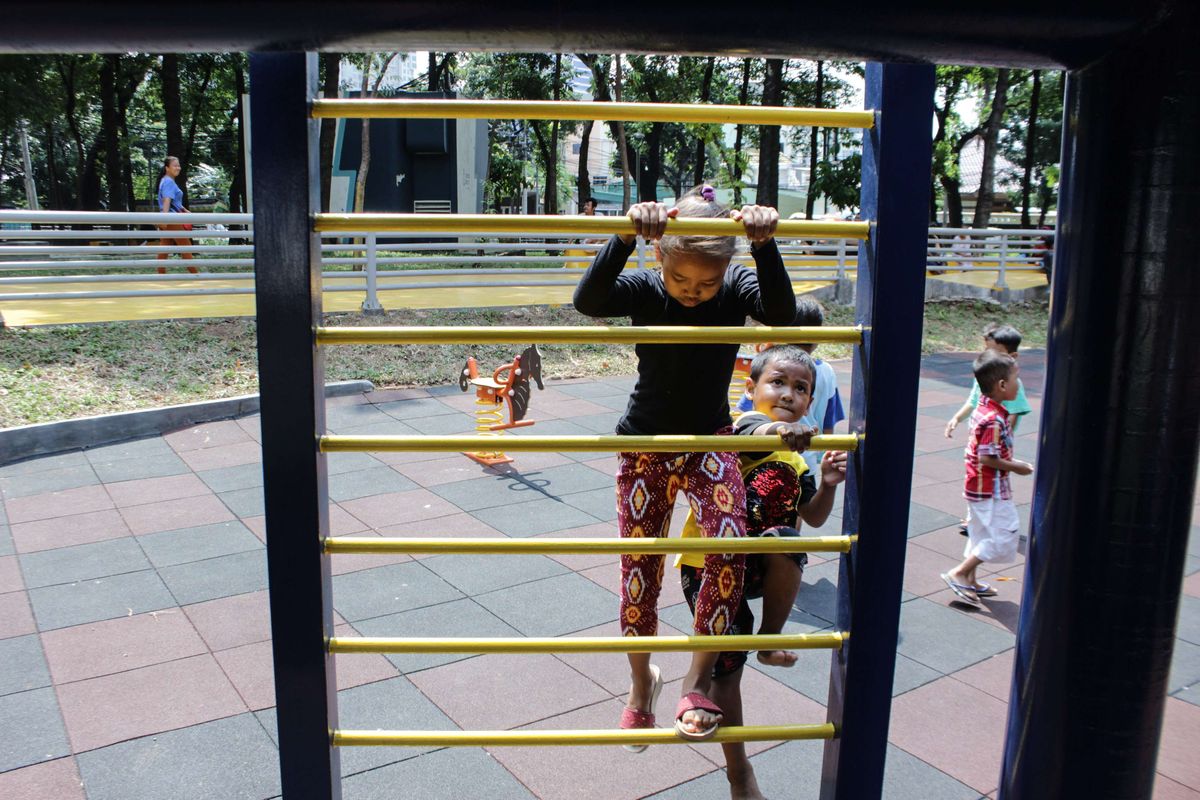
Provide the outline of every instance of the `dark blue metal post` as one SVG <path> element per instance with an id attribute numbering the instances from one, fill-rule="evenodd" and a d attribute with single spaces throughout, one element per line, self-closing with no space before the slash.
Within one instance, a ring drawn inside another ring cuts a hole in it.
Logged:
<path id="1" fill-rule="evenodd" d="M 319 241 L 309 215 L 319 207 L 318 122 L 309 119 L 308 100 L 315 95 L 317 83 L 316 58 L 300 53 L 254 54 L 250 58 L 255 250 L 255 264 L 267 548 L 282 793 L 289 800 L 334 800 L 341 797 L 339 759 L 330 737 L 337 718 L 334 661 L 325 644 L 333 630 L 329 563 L 321 548 L 328 531 L 326 460 L 317 450 L 317 438 L 324 430 L 324 380 L 322 359 L 314 344 L 314 330 L 321 320 L 321 265 Z"/>
<path id="2" fill-rule="evenodd" d="M 1194 49 L 1200 40 L 1200 13 L 1194 3 L 1178 3 L 1160 24 L 1093 65 L 1069 74 L 1065 107 L 1063 162 L 1045 390 L 1028 558 L 1000 792 L 1005 800 L 1075 797 L 1127 799 L 1151 797 L 1187 545 L 1200 442 L 1200 64 Z"/>
<path id="3" fill-rule="evenodd" d="M 862 168 L 862 216 L 874 222 L 870 240 L 859 247 L 856 321 L 865 327 L 864 341 L 855 356 L 849 428 L 868 437 L 854 455 L 845 490 L 843 533 L 860 535 L 859 543 L 840 560 L 838 626 L 850 632 L 849 642 L 833 656 L 828 711 L 840 734 L 825 746 L 821 796 L 826 800 L 866 800 L 879 797 L 882 789 L 906 542 L 923 324 L 926 238 L 934 95 L 934 67 L 870 63 L 867 67 L 865 105 L 877 111 L 875 128 L 864 133 Z"/>

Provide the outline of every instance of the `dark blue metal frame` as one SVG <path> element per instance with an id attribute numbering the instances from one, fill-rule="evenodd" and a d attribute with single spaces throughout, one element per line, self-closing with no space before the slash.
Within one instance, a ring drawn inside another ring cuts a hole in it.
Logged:
<path id="1" fill-rule="evenodd" d="M 838 628 L 850 632 L 849 642 L 832 656 L 828 718 L 838 726 L 839 737 L 826 743 L 820 797 L 854 800 L 881 796 L 899 619 L 915 432 L 923 318 L 928 199 L 934 101 L 934 67 L 870 63 L 866 69 L 865 106 L 876 110 L 876 127 L 864 133 L 861 216 L 874 222 L 869 240 L 860 246 L 857 279 L 856 321 L 865 327 L 863 342 L 855 356 L 849 429 L 867 436 L 854 455 L 845 490 L 843 533 L 860 535 L 859 543 L 841 559 L 838 588 Z"/>
<path id="2" fill-rule="evenodd" d="M 320 243 L 309 216 L 319 208 L 318 121 L 309 119 L 309 99 L 317 95 L 317 71 L 315 54 L 253 54 L 250 59 L 253 171 L 255 194 L 255 267 L 267 550 L 282 795 L 290 800 L 337 800 L 341 795 L 339 756 L 330 739 L 338 717 L 334 661 L 325 644 L 333 632 L 330 569 L 322 545 L 329 531 L 325 456 L 318 451 L 317 437 L 324 433 L 324 369 L 313 335 L 322 315 Z"/>
<path id="3" fill-rule="evenodd" d="M 1184 2 L 1138 40 L 1068 77 L 1050 334 L 1031 530 L 1000 794 L 1010 800 L 1072 797 L 1149 798 L 1152 792 L 1190 527 L 1200 431 L 1200 202 L 1200 67 L 1194 49 L 1200 38 L 1200 7 Z"/>

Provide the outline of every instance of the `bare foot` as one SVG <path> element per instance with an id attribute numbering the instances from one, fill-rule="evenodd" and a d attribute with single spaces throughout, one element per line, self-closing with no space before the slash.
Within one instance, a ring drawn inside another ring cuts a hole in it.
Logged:
<path id="1" fill-rule="evenodd" d="M 758 787 L 752 768 L 743 773 L 735 774 L 729 773 L 730 792 L 731 800 L 767 800 Z"/>
<path id="2" fill-rule="evenodd" d="M 792 667 L 796 664 L 798 657 L 795 652 L 783 650 L 768 650 L 764 651 L 758 651 L 756 660 L 765 665 L 788 668 Z"/>

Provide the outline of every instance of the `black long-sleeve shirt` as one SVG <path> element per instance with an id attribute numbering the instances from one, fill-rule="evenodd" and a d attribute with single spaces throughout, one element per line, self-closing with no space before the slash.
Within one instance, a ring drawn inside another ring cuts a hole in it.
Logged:
<path id="1" fill-rule="evenodd" d="M 757 270 L 738 265 L 729 266 L 716 297 L 689 309 L 668 296 L 661 275 L 655 270 L 622 271 L 635 246 L 613 236 L 588 268 L 574 293 L 574 308 L 592 317 L 630 317 L 633 325 L 744 326 L 747 315 L 767 325 L 790 325 L 795 317 L 795 298 L 789 277 L 773 238 L 752 251 Z M 708 435 L 730 424 L 728 389 L 739 345 L 734 344 L 636 344 L 639 378 L 615 432 L 625 435 L 685 434 Z"/>

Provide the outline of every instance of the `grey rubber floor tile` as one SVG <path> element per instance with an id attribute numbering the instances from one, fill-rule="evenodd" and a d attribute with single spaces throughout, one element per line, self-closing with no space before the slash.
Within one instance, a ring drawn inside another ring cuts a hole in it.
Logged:
<path id="1" fill-rule="evenodd" d="M 0 494 L 5 499 L 17 498 L 94 485 L 102 482 L 92 467 L 86 460 L 81 464 L 73 464 L 69 466 L 0 478 Z"/>
<path id="2" fill-rule="evenodd" d="M 83 454 L 89 462 L 96 464 L 136 458 L 144 458 L 174 454 L 174 450 L 160 435 L 145 438 L 87 449 Z"/>
<path id="3" fill-rule="evenodd" d="M 457 730 L 456 725 L 403 676 L 340 691 L 338 695 L 339 729 L 352 729 Z M 345 777 L 418 756 L 435 748 L 348 747 L 341 750 L 341 774 Z M 272 741 L 278 741 L 276 709 L 270 708 L 256 714 Z M 420 797 L 415 794 L 395 794 L 397 786 L 393 786 L 393 797 Z"/>
<path id="4" fill-rule="evenodd" d="M 157 571 L 176 599 L 179 606 L 265 589 L 268 585 L 265 550 L 257 550 L 223 556 L 161 568 Z"/>
<path id="5" fill-rule="evenodd" d="M 405 636 L 424 637 L 430 636 L 461 637 L 495 637 L 516 636 L 518 632 L 471 599 L 463 599 L 357 622 L 353 625 L 362 636 L 401 637 Z M 443 653 L 422 654 L 387 654 L 391 663 L 404 673 L 411 673 L 473 657 L 473 654 Z"/>
<path id="6" fill-rule="evenodd" d="M 201 471 L 196 474 L 212 491 L 217 493 L 263 486 L 263 469 L 261 463 L 252 463 Z"/>
<path id="7" fill-rule="evenodd" d="M 160 568 L 260 549 L 263 543 L 241 522 L 230 521 L 207 525 L 149 534 L 137 537 L 137 541 L 154 567 Z"/>
<path id="8" fill-rule="evenodd" d="M 0 696 L 46 687 L 52 684 L 39 636 L 35 634 L 22 636 L 0 640 Z"/>
<path id="9" fill-rule="evenodd" d="M 252 714 L 240 715 L 128 741 L 80 754 L 75 757 L 90 800 L 131 800 L 135 798 L 169 798 L 175 800 L 260 800 L 280 794 L 277 748 Z"/>
<path id="10" fill-rule="evenodd" d="M 464 798 L 487 798 L 491 800 L 522 800 L 535 797 L 501 765 L 483 750 L 472 748 L 450 748 L 396 763 L 350 777 L 343 782 L 343 800 L 392 800 L 397 797 L 397 787 L 404 787 L 405 796 L 427 800 L 460 800 Z"/>
<path id="11" fill-rule="evenodd" d="M 462 598 L 463 594 L 417 562 L 413 561 L 344 574 L 333 578 L 333 605 L 341 615 L 350 622 L 387 615 Z"/>
<path id="12" fill-rule="evenodd" d="M 26 587 L 30 589 L 112 576 L 149 569 L 151 565 L 133 537 L 126 536 L 93 543 L 23 554 L 19 558 Z"/>
<path id="13" fill-rule="evenodd" d="M 109 483 L 158 477 L 164 477 L 189 473 L 190 469 L 174 452 L 140 458 L 132 458 L 102 462 L 94 462 L 93 466 L 97 474 L 104 483 Z"/>
<path id="14" fill-rule="evenodd" d="M 217 495 L 234 514 L 241 518 L 259 516 L 265 514 L 265 509 L 263 491 L 261 487 L 254 487 L 223 492 Z"/>
<path id="15" fill-rule="evenodd" d="M 751 760 L 759 787 L 766 796 L 799 800 L 816 800 L 819 794 L 823 741 L 792 741 L 753 756 Z M 720 769 L 652 796 L 653 800 L 697 800 L 701 798 L 724 798 L 729 796 L 728 782 L 724 769 Z"/>
<path id="16" fill-rule="evenodd" d="M 925 533 L 960 523 L 959 517 L 916 503 L 911 503 L 907 530 L 909 538 Z"/>
<path id="17" fill-rule="evenodd" d="M 882 796 L 883 800 L 911 800 L 916 797 L 925 800 L 978 800 L 980 793 L 894 745 L 888 744 Z"/>
<path id="18" fill-rule="evenodd" d="M 6 556 L 15 554 L 15 550 L 9 526 L 5 523 L 0 523 L 0 556 Z"/>
<path id="19" fill-rule="evenodd" d="M 614 487 L 610 486 L 567 495 L 562 498 L 563 502 L 602 521 L 614 521 L 618 518 Z M 610 485 L 613 480 L 601 474 Z"/>
<path id="20" fill-rule="evenodd" d="M 575 508 L 564 501 L 547 498 L 522 501 L 519 505 L 510 505 L 479 509 L 469 513 L 478 519 L 509 536 L 516 537 L 526 537 L 593 524 L 603 520 Z"/>
<path id="21" fill-rule="evenodd" d="M 473 416 L 463 413 L 450 413 L 410 421 L 411 425 L 393 420 L 390 425 L 407 429 L 418 435 L 447 435 L 475 433 L 475 423 Z"/>
<path id="22" fill-rule="evenodd" d="M 384 421 L 374 423 L 328 430 L 327 432 L 336 434 L 361 436 L 372 435 L 413 435 L 421 433 L 409 426 L 388 416 L 384 415 Z"/>
<path id="23" fill-rule="evenodd" d="M 326 455 L 327 475 L 338 475 L 349 472 L 354 472 L 381 466 L 382 462 L 368 453 L 355 452 L 333 453 Z"/>
<path id="24" fill-rule="evenodd" d="M 467 512 L 490 508 L 508 506 L 545 497 L 544 488 L 527 475 L 520 480 L 510 475 L 477 478 L 438 485 L 428 489 Z"/>
<path id="25" fill-rule="evenodd" d="M 418 487 L 415 483 L 389 467 L 377 462 L 377 466 L 367 469 L 331 475 L 328 476 L 328 490 L 330 499 L 338 502 L 394 492 L 407 491 Z"/>
<path id="26" fill-rule="evenodd" d="M 0 725 L 5 734 L 0 737 L 0 773 L 65 756 L 71 752 L 54 690 L 47 687 L 0 697 Z"/>
<path id="27" fill-rule="evenodd" d="M 541 435 L 546 436 L 583 436 L 592 435 L 591 431 L 569 420 L 559 419 L 540 420 L 537 425 L 513 429 L 509 432 L 519 436 Z"/>
<path id="28" fill-rule="evenodd" d="M 531 581 L 567 573 L 568 569 L 558 562 L 544 556 L 492 554 L 481 555 L 452 554 L 422 559 L 423 564 L 466 595 L 472 596 Z"/>
<path id="29" fill-rule="evenodd" d="M 1183 595 L 1181 599 L 1176 633 L 1176 637 L 1195 645 L 1200 645 L 1200 598 Z"/>
<path id="30" fill-rule="evenodd" d="M 570 421 L 590 432 L 596 434 L 613 434 L 621 413 L 614 411 L 610 413 L 596 414 L 575 417 L 571 417 Z"/>
<path id="31" fill-rule="evenodd" d="M 926 666 L 945 674 L 949 674 L 1012 647 L 1013 637 L 1011 633 L 952 609 L 922 598 L 901 604 L 898 652 Z"/>
<path id="32" fill-rule="evenodd" d="M 77 450 L 59 454 L 32 458 L 13 463 L 0 466 L 0 479 L 26 475 L 72 467 L 87 466 L 88 462 L 83 451 Z"/>
<path id="33" fill-rule="evenodd" d="M 356 404 L 326 408 L 326 427 L 333 430 L 390 422 L 390 417 L 370 404 Z"/>
<path id="34" fill-rule="evenodd" d="M 91 579 L 74 583 L 31 589 L 28 594 L 39 630 L 45 631 L 168 608 L 178 604 L 154 570 L 146 570 L 107 578 Z"/>
<path id="35" fill-rule="evenodd" d="M 571 384 L 557 385 L 552 387 L 565 394 L 575 397 L 595 401 L 596 398 L 615 397 L 627 398 L 630 390 L 607 382 L 587 382 Z"/>
<path id="36" fill-rule="evenodd" d="M 1168 694 L 1194 686 L 1200 691 L 1200 646 L 1180 639 L 1175 639 L 1168 684 Z"/>
<path id="37" fill-rule="evenodd" d="M 616 618 L 618 611 L 618 597 L 588 579 L 572 573 L 520 585 L 477 596 L 475 600 L 526 636 L 557 636 L 596 626 Z"/>
<path id="38" fill-rule="evenodd" d="M 805 568 L 801 586 L 793 607 L 832 624 L 837 620 L 837 585 L 839 573 L 839 564 L 836 560 Z"/>
<path id="39" fill-rule="evenodd" d="M 438 400 L 432 398 L 416 398 L 389 402 L 376 405 L 376 409 L 398 420 L 409 420 L 413 419 L 422 420 L 428 417 L 461 413 Z"/>
<path id="40" fill-rule="evenodd" d="M 582 464 L 572 463 L 528 472 L 517 479 L 528 492 L 545 496 L 567 498 L 572 494 L 603 489 L 610 493 L 614 492 L 614 478 Z M 523 489 L 518 487 L 516 492 L 521 493 Z"/>

